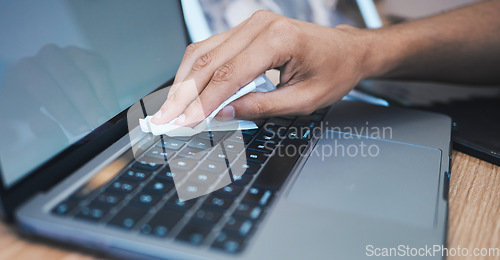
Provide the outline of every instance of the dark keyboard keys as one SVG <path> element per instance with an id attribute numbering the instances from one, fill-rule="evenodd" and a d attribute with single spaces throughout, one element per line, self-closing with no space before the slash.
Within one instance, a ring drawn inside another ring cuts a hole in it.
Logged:
<path id="1" fill-rule="evenodd" d="M 179 157 L 183 157 L 195 160 L 201 160 L 208 152 L 208 151 L 190 147 L 186 147 L 180 151 L 178 155 Z"/>
<path id="2" fill-rule="evenodd" d="M 100 194 L 93 200 L 96 201 L 107 204 L 111 206 L 117 205 L 122 199 L 123 199 L 124 195 L 119 195 L 107 192 L 104 192 Z"/>
<path id="3" fill-rule="evenodd" d="M 178 235 L 177 238 L 178 240 L 185 241 L 193 245 L 200 245 L 206 237 L 210 232 L 210 229 L 190 222 L 184 227 Z"/>
<path id="4" fill-rule="evenodd" d="M 236 133 L 227 138 L 228 139 L 223 142 L 231 141 L 232 142 L 236 142 L 240 143 L 247 144 L 252 140 L 254 136 L 252 135 L 241 133 Z"/>
<path id="5" fill-rule="evenodd" d="M 238 160 L 232 164 L 231 167 L 232 174 L 240 176 L 244 174 L 256 174 L 261 167 L 261 164 L 255 162 L 243 160 Z"/>
<path id="6" fill-rule="evenodd" d="M 149 209 L 140 207 L 136 207 L 129 205 L 128 205 L 123 208 L 109 221 L 108 225 L 109 225 L 126 229 L 130 229 L 134 227 L 141 218 L 147 213 Z"/>
<path id="7" fill-rule="evenodd" d="M 110 186 L 106 189 L 107 191 L 116 193 L 121 194 L 127 194 L 132 192 L 138 185 L 137 183 L 121 180 L 120 179 L 112 182 Z"/>
<path id="8" fill-rule="evenodd" d="M 268 154 L 272 152 L 276 146 L 276 144 L 272 142 L 264 142 L 255 140 L 248 146 L 248 150 L 249 149 L 257 151 L 264 153 L 268 153 Z"/>
<path id="9" fill-rule="evenodd" d="M 52 212 L 58 215 L 66 215 L 78 205 L 78 201 L 74 200 L 67 200 L 60 203 L 55 207 L 53 208 Z"/>
<path id="10" fill-rule="evenodd" d="M 265 206 L 269 203 L 272 198 L 273 192 L 269 190 L 261 188 L 253 187 L 248 190 L 247 194 L 243 197 L 243 201 L 260 205 L 261 206 Z"/>
<path id="11" fill-rule="evenodd" d="M 226 160 L 231 163 L 231 162 L 235 161 L 238 156 L 238 154 L 230 152 L 231 151 L 225 151 L 219 147 L 215 149 L 211 152 L 211 154 L 206 158 L 209 160 L 214 161 L 218 161 L 225 162 Z"/>
<path id="12" fill-rule="evenodd" d="M 246 152 L 246 156 L 247 160 L 256 162 L 261 163 L 265 162 L 269 156 L 268 154 L 257 151 L 251 150 L 247 150 Z"/>
<path id="13" fill-rule="evenodd" d="M 224 212 L 213 208 L 205 207 L 201 207 L 203 208 L 198 209 L 193 215 L 191 219 L 192 222 L 195 222 L 201 225 L 202 225 L 210 227 L 214 226 L 217 222 L 222 216 Z"/>
<path id="14" fill-rule="evenodd" d="M 187 158 L 175 158 L 170 160 L 169 161 L 169 165 L 170 169 L 174 170 L 187 171 L 191 170 L 192 169 L 196 166 L 197 162 L 198 161 Z"/>
<path id="15" fill-rule="evenodd" d="M 217 161 L 219 162 L 211 161 L 205 161 L 201 163 L 197 170 L 209 173 L 215 173 L 219 174 L 224 172 L 226 171 L 228 167 L 226 163 L 225 162 Z"/>
<path id="16" fill-rule="evenodd" d="M 199 185 L 209 186 L 215 183 L 219 177 L 218 175 L 212 173 L 208 173 L 199 171 L 194 171 L 189 177 L 188 181 L 192 183 L 201 184 Z"/>
<path id="17" fill-rule="evenodd" d="M 205 150 L 214 146 L 215 146 L 215 143 L 213 141 L 205 139 L 199 138 L 194 138 L 188 143 L 188 147 L 196 148 L 197 149 Z"/>
<path id="18" fill-rule="evenodd" d="M 176 196 L 173 196 L 165 203 L 164 208 L 172 209 L 184 212 L 191 208 L 197 201 L 197 199 L 186 200 L 182 201 Z"/>
<path id="19" fill-rule="evenodd" d="M 189 181 L 184 182 L 181 186 L 177 187 L 177 194 L 181 194 L 180 198 L 187 199 L 191 199 L 199 197 L 205 194 L 208 188 L 208 186 Z"/>
<path id="20" fill-rule="evenodd" d="M 111 207 L 109 204 L 106 204 L 98 202 L 93 202 L 88 205 L 83 207 L 80 211 L 76 216 L 76 218 L 77 218 L 94 221 L 98 221 L 108 212 Z"/>
<path id="21" fill-rule="evenodd" d="M 256 140 L 262 141 L 265 142 L 269 142 L 278 143 L 280 140 L 280 135 L 279 137 L 276 133 L 272 133 L 262 132 L 257 135 Z"/>
<path id="22" fill-rule="evenodd" d="M 143 157 L 142 159 L 137 162 L 136 162 L 131 166 L 134 168 L 139 169 L 144 171 L 153 172 L 160 168 L 162 165 L 163 164 L 159 164 L 156 160 L 150 160 L 149 158 Z"/>
<path id="23" fill-rule="evenodd" d="M 231 233 L 235 234 L 241 237 L 245 237 L 250 234 L 254 225 L 252 221 L 247 219 L 231 216 L 228 220 L 225 225 L 223 229 L 224 232 Z"/>
<path id="24" fill-rule="evenodd" d="M 252 204 L 254 203 L 241 202 L 236 208 L 233 214 L 242 217 L 249 219 L 255 220 L 259 219 L 259 218 L 262 214 L 263 209 L 258 205 Z"/>
<path id="25" fill-rule="evenodd" d="M 156 176 L 156 178 L 161 179 L 167 181 L 174 182 L 174 177 L 176 181 L 180 181 L 184 179 L 187 175 L 183 172 L 174 172 L 170 171 L 169 167 L 168 167 L 163 170 L 159 172 Z"/>
<path id="26" fill-rule="evenodd" d="M 252 178 L 253 175 L 245 174 L 241 175 L 237 175 L 233 174 L 233 178 L 234 180 L 233 184 L 238 185 L 245 185 L 249 183 Z"/>
<path id="27" fill-rule="evenodd" d="M 153 147 L 152 149 L 147 152 L 145 156 L 151 158 L 156 159 L 162 161 L 166 161 L 170 158 L 172 158 L 175 153 L 175 151 L 167 149 L 157 147 Z"/>
<path id="28" fill-rule="evenodd" d="M 234 198 L 238 196 L 241 192 L 243 188 L 240 186 L 235 185 L 231 184 L 213 192 L 213 194 L 214 194 L 231 198 Z"/>
<path id="29" fill-rule="evenodd" d="M 146 234 L 153 235 L 159 237 L 166 237 L 171 230 L 176 224 L 184 215 L 183 213 L 176 211 L 161 209 L 146 223 L 141 227 L 141 233 Z"/>
<path id="30" fill-rule="evenodd" d="M 223 139 L 227 132 L 217 131 L 208 131 L 206 132 L 202 132 L 196 136 L 202 139 L 213 140 L 214 142 L 218 142 Z"/>
<path id="31" fill-rule="evenodd" d="M 225 210 L 229 208 L 233 202 L 233 199 L 231 198 L 221 196 L 212 194 L 208 196 L 208 198 L 204 201 L 204 205 L 208 206 L 206 207 L 211 207 L 222 210 Z"/>
<path id="32" fill-rule="evenodd" d="M 125 170 L 120 177 L 126 180 L 136 182 L 141 182 L 147 179 L 151 174 L 151 172 L 149 172 L 137 169 L 131 168 L 132 169 Z"/>
<path id="33" fill-rule="evenodd" d="M 154 178 L 156 179 L 151 180 L 143 189 L 144 192 L 158 194 L 163 194 L 163 195 L 167 193 L 174 187 L 174 183 L 173 182 L 158 178 Z"/>
<path id="34" fill-rule="evenodd" d="M 243 240 L 241 237 L 225 232 L 220 232 L 217 236 L 214 242 L 213 241 L 212 247 L 218 249 L 222 250 L 228 253 L 236 253 L 240 252 L 243 248 Z"/>
<path id="35" fill-rule="evenodd" d="M 254 136 L 258 131 L 258 129 L 251 129 L 247 130 L 241 130 L 241 133 L 245 135 L 252 136 Z M 264 124 L 265 120 L 258 120 L 254 121 L 258 126 L 262 126 Z"/>
<path id="36" fill-rule="evenodd" d="M 162 148 L 168 149 L 176 151 L 180 149 L 185 143 L 185 141 L 174 139 L 168 138 L 164 138 L 158 142 L 156 146 Z"/>
<path id="37" fill-rule="evenodd" d="M 243 151 L 245 150 L 245 146 L 243 143 L 226 140 L 220 144 L 223 149 L 227 152 L 230 152 L 235 154 L 239 154 Z"/>
<path id="38" fill-rule="evenodd" d="M 154 206 L 161 198 L 161 196 L 156 194 L 151 194 L 144 192 L 140 192 L 129 202 L 132 204 L 139 207 L 145 207 L 150 208 Z"/>

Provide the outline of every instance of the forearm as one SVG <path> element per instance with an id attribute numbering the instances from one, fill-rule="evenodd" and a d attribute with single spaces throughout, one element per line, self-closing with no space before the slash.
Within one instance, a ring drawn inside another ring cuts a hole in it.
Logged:
<path id="1" fill-rule="evenodd" d="M 369 53 L 371 71 L 369 77 L 400 79 L 448 81 L 446 82 L 500 84 L 500 0 L 484 2 L 424 19 L 380 29 L 369 31 L 370 36 Z"/>

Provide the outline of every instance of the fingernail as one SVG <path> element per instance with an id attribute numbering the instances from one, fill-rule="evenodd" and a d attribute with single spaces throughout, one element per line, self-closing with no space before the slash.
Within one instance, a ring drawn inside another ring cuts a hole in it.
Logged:
<path id="1" fill-rule="evenodd" d="M 161 117 L 162 113 L 162 111 L 160 110 L 154 114 L 153 118 L 155 119 L 159 119 Z"/>
<path id="2" fill-rule="evenodd" d="M 228 121 L 234 119 L 235 115 L 235 111 L 233 106 L 225 106 L 217 115 L 217 120 L 222 121 Z"/>

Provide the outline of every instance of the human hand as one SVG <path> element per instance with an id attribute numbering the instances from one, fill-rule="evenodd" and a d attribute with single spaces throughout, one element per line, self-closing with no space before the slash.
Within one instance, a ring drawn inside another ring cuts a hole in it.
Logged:
<path id="1" fill-rule="evenodd" d="M 370 53 L 369 44 L 369 31 L 347 26 L 341 26 L 330 28 L 287 18 L 267 11 L 259 11 L 235 28 L 201 42 L 192 44 L 187 48 L 173 85 L 164 104 L 151 121 L 156 124 L 165 124 L 182 114 L 175 124 L 186 126 L 194 126 L 209 115 L 215 108 L 239 89 L 265 71 L 274 68 L 280 69 L 280 87 L 276 90 L 265 93 L 251 93 L 233 102 L 218 114 L 218 118 L 229 119 L 235 117 L 239 119 L 249 119 L 288 114 L 308 115 L 315 110 L 329 105 L 343 97 L 362 79 L 368 76 L 372 70 L 367 61 L 367 57 Z"/>

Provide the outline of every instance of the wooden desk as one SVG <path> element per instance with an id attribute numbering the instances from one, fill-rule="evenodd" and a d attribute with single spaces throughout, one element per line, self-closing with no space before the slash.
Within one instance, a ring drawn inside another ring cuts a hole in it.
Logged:
<path id="1" fill-rule="evenodd" d="M 449 248 L 465 247 L 471 250 L 475 248 L 500 248 L 500 168 L 480 160 L 455 151 L 453 155 L 452 175 L 449 194 L 449 220 L 448 243 Z M 75 259 L 88 259 L 103 258 L 103 256 L 76 248 L 35 239 L 21 237 L 13 228 L 0 223 L 0 259 L 62 259 L 66 260 Z M 449 259 L 468 259 L 459 257 L 449 257 Z M 491 257 L 488 259 L 500 259 L 500 257 Z"/>

